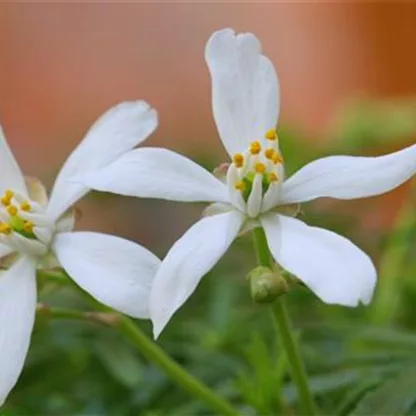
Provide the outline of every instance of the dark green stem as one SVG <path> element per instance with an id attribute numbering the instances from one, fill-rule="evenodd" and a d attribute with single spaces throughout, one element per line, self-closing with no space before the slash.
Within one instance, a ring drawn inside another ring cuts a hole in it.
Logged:
<path id="1" fill-rule="evenodd" d="M 308 380 L 305 368 L 299 349 L 299 347 L 293 334 L 290 319 L 283 298 L 280 298 L 272 303 L 271 308 L 272 315 L 276 324 L 290 367 L 293 381 L 297 388 L 302 415 L 316 415 L 316 407 L 309 387 Z M 264 232 L 262 228 L 257 228 L 253 230 L 254 245 L 258 263 L 261 266 L 272 267 L 272 261 Z"/>
<path id="2" fill-rule="evenodd" d="M 238 415 L 238 413 L 230 404 L 201 382 L 187 372 L 178 364 L 174 361 L 156 344 L 150 340 L 132 320 L 126 317 L 121 317 L 117 325 L 118 330 L 135 345 L 146 358 L 157 365 L 176 383 L 193 396 L 198 397 L 213 409 L 220 414 L 227 415 Z"/>
<path id="3" fill-rule="evenodd" d="M 55 308 L 48 307 L 44 305 L 38 305 L 38 313 L 44 315 L 62 319 L 72 319 L 98 322 L 109 325 L 120 332 L 125 338 L 129 339 L 139 352 L 151 362 L 159 366 L 171 380 L 181 387 L 193 396 L 198 398 L 219 415 L 235 416 L 239 414 L 228 402 L 208 387 L 185 370 L 168 355 L 164 351 L 164 350 L 151 340 L 147 336 L 133 320 L 98 304 L 96 301 L 83 292 L 85 296 L 98 311 L 86 312 Z M 62 284 L 71 284 L 64 271 L 53 270 L 52 279 Z M 46 280 L 48 273 L 44 270 L 39 277 Z"/>

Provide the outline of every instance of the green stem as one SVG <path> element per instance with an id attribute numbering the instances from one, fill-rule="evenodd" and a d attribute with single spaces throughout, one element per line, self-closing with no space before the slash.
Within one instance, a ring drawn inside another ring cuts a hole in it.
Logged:
<path id="1" fill-rule="evenodd" d="M 194 396 L 198 397 L 218 413 L 224 415 L 231 415 L 235 416 L 239 414 L 230 404 L 201 382 L 187 372 L 178 364 L 174 361 L 156 344 L 151 341 L 132 320 L 122 316 L 117 326 L 120 332 L 133 343 L 148 360 L 156 364 L 174 381 L 184 389 Z"/>
<path id="2" fill-rule="evenodd" d="M 302 414 L 311 415 L 316 415 L 316 407 L 308 384 L 308 380 L 304 364 L 300 353 L 299 348 L 293 333 L 288 313 L 283 298 L 275 300 L 271 307 L 271 312 L 279 332 L 291 370 L 293 381 L 297 388 Z M 257 260 L 259 265 L 268 267 L 272 266 L 271 258 L 263 228 L 257 228 L 253 230 L 254 244 Z"/>
<path id="3" fill-rule="evenodd" d="M 38 313 L 62 319 L 72 319 L 97 322 L 109 325 L 119 331 L 123 336 L 131 341 L 140 353 L 150 361 L 159 366 L 165 373 L 172 380 L 193 396 L 197 397 L 218 414 L 235 416 L 239 414 L 229 403 L 200 381 L 185 370 L 168 355 L 164 351 L 164 350 L 151 340 L 145 334 L 133 320 L 112 311 L 108 308 L 104 307 L 91 298 L 91 304 L 99 311 L 87 312 L 77 311 L 58 308 L 53 308 L 43 305 L 38 305 Z M 61 269 L 60 283 L 64 283 L 66 275 Z M 55 278 L 58 273 L 56 270 L 53 277 Z M 42 278 L 47 277 L 44 271 Z"/>
<path id="4" fill-rule="evenodd" d="M 117 323 L 120 318 L 119 314 L 115 312 L 84 311 L 81 311 L 69 309 L 54 307 L 50 307 L 42 303 L 38 303 L 37 308 L 37 313 L 39 316 L 52 317 L 56 319 L 66 319 L 84 321 L 89 321 L 106 325 L 113 326 Z"/>
<path id="5" fill-rule="evenodd" d="M 50 307 L 46 305 L 42 304 L 38 304 L 36 311 L 38 315 L 47 317 L 51 316 L 58 319 L 84 320 L 87 318 L 85 313 L 80 311 L 61 308 L 54 307 Z"/>

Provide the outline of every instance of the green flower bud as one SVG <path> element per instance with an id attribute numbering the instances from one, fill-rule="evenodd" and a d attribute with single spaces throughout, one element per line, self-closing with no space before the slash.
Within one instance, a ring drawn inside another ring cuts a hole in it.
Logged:
<path id="1" fill-rule="evenodd" d="M 282 295 L 289 291 L 289 286 L 278 270 L 272 270 L 268 267 L 260 266 L 252 270 L 247 276 L 247 278 L 250 282 L 251 298 L 257 303 L 268 303 L 272 302 Z"/>

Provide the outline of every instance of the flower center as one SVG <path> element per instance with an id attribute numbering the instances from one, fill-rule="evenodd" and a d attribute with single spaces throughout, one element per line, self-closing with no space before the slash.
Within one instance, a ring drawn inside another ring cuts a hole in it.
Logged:
<path id="1" fill-rule="evenodd" d="M 31 211 L 31 205 L 28 201 L 21 198 L 11 190 L 7 190 L 1 198 L 1 202 L 2 208 L 0 212 L 0 234 L 9 235 L 13 232 L 15 232 L 27 238 L 36 239 L 36 237 L 33 232 L 34 226 L 33 222 L 24 218 L 20 213 Z"/>
<path id="2" fill-rule="evenodd" d="M 270 130 L 266 132 L 262 141 L 253 141 L 244 153 L 239 153 L 233 154 L 232 162 L 227 173 L 227 179 L 233 204 L 238 208 L 243 210 L 251 217 L 256 217 L 259 213 L 267 210 L 278 204 L 280 185 L 283 179 L 283 159 L 278 146 L 278 138 L 275 130 Z"/>
<path id="3" fill-rule="evenodd" d="M 34 254 L 38 255 L 43 254 L 52 237 L 53 224 L 48 221 L 46 217 L 44 208 L 36 202 L 28 200 L 19 193 L 7 189 L 0 199 L 0 242 L 4 243 L 12 247 L 17 251 L 22 251 L 30 254 Z"/>

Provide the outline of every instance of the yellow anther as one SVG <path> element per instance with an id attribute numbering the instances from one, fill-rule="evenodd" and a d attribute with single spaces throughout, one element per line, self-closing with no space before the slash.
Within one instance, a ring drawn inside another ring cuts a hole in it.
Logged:
<path id="1" fill-rule="evenodd" d="M 9 198 L 5 196 L 4 195 L 1 199 L 1 201 L 2 205 L 7 206 L 9 206 L 11 203 L 11 198 Z"/>
<path id="2" fill-rule="evenodd" d="M 235 184 L 235 189 L 239 190 L 240 191 L 244 191 L 246 188 L 246 184 L 242 181 L 240 181 Z"/>
<path id="3" fill-rule="evenodd" d="M 13 191 L 9 190 L 6 190 L 4 196 L 4 197 L 9 199 L 13 198 L 14 194 Z"/>
<path id="4" fill-rule="evenodd" d="M 1 203 L 5 206 L 9 206 L 11 203 L 12 197 L 13 199 L 14 193 L 12 191 L 8 190 L 6 190 L 4 194 L 1 198 Z"/>
<path id="5" fill-rule="evenodd" d="M 25 221 L 24 225 L 23 226 L 24 231 L 26 231 L 28 233 L 33 233 L 34 225 L 33 223 L 29 221 Z"/>
<path id="6" fill-rule="evenodd" d="M 11 205 L 7 207 L 7 210 L 10 216 L 16 216 L 17 212 L 18 212 L 18 208 L 16 206 L 12 205 Z"/>
<path id="7" fill-rule="evenodd" d="M 277 133 L 275 129 L 271 129 L 267 131 L 265 135 L 265 138 L 269 140 L 276 140 L 277 138 Z"/>
<path id="8" fill-rule="evenodd" d="M 233 157 L 233 161 L 235 165 L 235 166 L 239 168 L 243 166 L 244 162 L 244 158 L 243 154 L 239 153 L 236 153 Z"/>
<path id="9" fill-rule="evenodd" d="M 31 210 L 31 205 L 26 201 L 25 201 L 20 205 L 20 209 L 23 211 L 26 211 L 27 212 Z"/>
<path id="10" fill-rule="evenodd" d="M 254 167 L 255 172 L 258 173 L 263 174 L 266 170 L 266 165 L 264 164 L 265 163 L 257 162 Z"/>
<path id="11" fill-rule="evenodd" d="M 10 225 L 7 223 L 0 223 L 0 234 L 4 234 L 6 235 L 10 234 L 12 230 Z"/>
<path id="12" fill-rule="evenodd" d="M 270 183 L 273 182 L 277 181 L 278 179 L 278 177 L 276 173 L 272 172 L 268 174 L 268 179 Z"/>
<path id="13" fill-rule="evenodd" d="M 275 164 L 282 163 L 284 162 L 283 157 L 278 153 L 276 151 L 272 158 L 272 160 L 274 163 Z"/>
<path id="14" fill-rule="evenodd" d="M 260 142 L 256 141 L 255 141 L 251 143 L 250 148 L 250 153 L 254 155 L 260 153 L 261 149 L 261 145 Z"/>
<path id="15" fill-rule="evenodd" d="M 276 153 L 277 155 L 277 152 L 272 148 L 267 148 L 264 152 L 266 158 L 270 160 L 272 160 Z"/>

